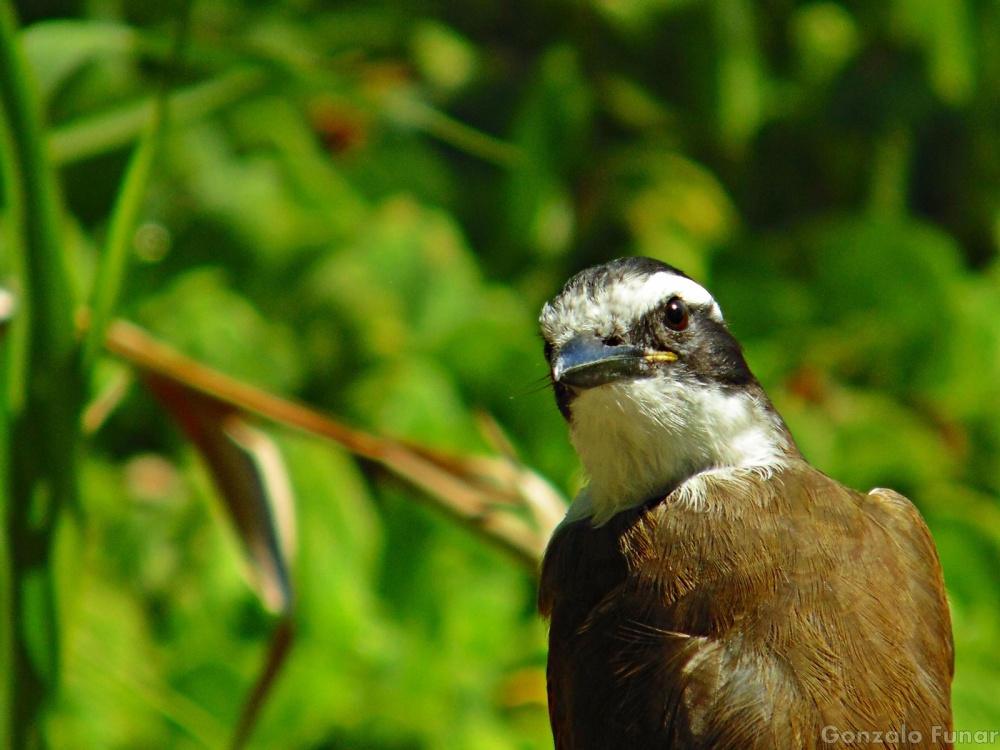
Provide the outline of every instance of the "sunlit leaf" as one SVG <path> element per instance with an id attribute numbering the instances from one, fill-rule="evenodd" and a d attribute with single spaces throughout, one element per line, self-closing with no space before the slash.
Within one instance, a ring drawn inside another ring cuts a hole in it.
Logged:
<path id="1" fill-rule="evenodd" d="M 892 3 L 893 21 L 900 36 L 917 42 L 924 48 L 927 58 L 929 76 L 937 93 L 949 103 L 959 104 L 967 100 L 971 93 L 975 82 L 975 64 L 973 48 L 973 12 L 969 4 L 960 0 L 896 0 Z"/>
<path id="2" fill-rule="evenodd" d="M 75 72 L 87 63 L 96 59 L 106 59 L 111 55 L 123 58 L 134 50 L 136 39 L 135 32 L 127 26 L 114 23 L 87 20 L 83 21 L 65 19 L 35 24 L 26 30 L 23 37 L 25 50 L 38 84 L 43 101 L 48 101 L 60 86 Z"/>

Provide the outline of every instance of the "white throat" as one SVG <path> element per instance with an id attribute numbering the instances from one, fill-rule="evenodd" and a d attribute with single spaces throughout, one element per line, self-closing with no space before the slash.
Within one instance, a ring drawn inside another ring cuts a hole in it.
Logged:
<path id="1" fill-rule="evenodd" d="M 790 447 L 779 417 L 763 402 L 747 392 L 730 393 L 699 383 L 679 383 L 661 377 L 618 382 L 579 393 L 572 403 L 571 438 L 590 482 L 574 503 L 566 521 L 592 516 L 594 525 L 600 525 L 619 512 L 676 489 L 691 478 L 708 471 L 753 472 L 768 476 L 783 464 Z"/>

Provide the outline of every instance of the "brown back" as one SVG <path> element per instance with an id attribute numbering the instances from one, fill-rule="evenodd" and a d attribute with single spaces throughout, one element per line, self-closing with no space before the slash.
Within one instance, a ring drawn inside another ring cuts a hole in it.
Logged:
<path id="1" fill-rule="evenodd" d="M 928 530 L 913 505 L 895 492 L 880 490 L 868 495 L 851 491 L 797 460 L 769 480 L 720 481 L 711 486 L 700 506 L 682 503 L 676 491 L 662 500 L 617 515 L 598 529 L 585 520 L 568 524 L 553 535 L 543 565 L 538 607 L 551 621 L 548 677 L 550 713 L 557 750 L 705 748 L 843 748 L 847 739 L 884 747 L 947 747 L 940 733 L 951 730 L 950 685 L 953 666 L 951 627 L 940 566 Z"/>

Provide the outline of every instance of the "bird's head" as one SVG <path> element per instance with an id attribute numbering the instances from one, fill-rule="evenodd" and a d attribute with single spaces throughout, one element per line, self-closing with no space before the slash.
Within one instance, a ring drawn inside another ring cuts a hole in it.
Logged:
<path id="1" fill-rule="evenodd" d="M 558 407 L 569 424 L 571 438 L 590 479 L 584 505 L 596 524 L 604 522 L 616 512 L 672 490 L 697 473 L 716 469 L 748 469 L 770 472 L 795 451 L 790 435 L 747 366 L 740 345 L 727 329 L 720 307 L 706 289 L 670 265 L 646 258 L 624 258 L 580 272 L 542 309 L 541 326 Z"/>

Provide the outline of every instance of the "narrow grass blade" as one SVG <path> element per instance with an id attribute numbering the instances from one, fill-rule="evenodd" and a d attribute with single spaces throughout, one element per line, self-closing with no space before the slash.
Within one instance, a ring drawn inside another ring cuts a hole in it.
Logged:
<path id="1" fill-rule="evenodd" d="M 111 319 L 125 272 L 132 245 L 132 235 L 138 222 L 152 174 L 154 164 L 164 136 L 169 85 L 165 72 L 154 101 L 150 118 L 129 163 L 111 215 L 107 241 L 98 267 L 90 308 L 92 319 L 83 347 L 83 366 L 86 373 L 90 371 L 103 342 L 105 330 Z M 178 66 L 181 50 L 188 34 L 191 1 L 183 2 L 178 28 L 166 70 L 171 71 Z"/>
<path id="2" fill-rule="evenodd" d="M 85 117 L 55 128 L 50 135 L 49 144 L 54 161 L 60 166 L 88 159 L 126 146 L 138 138 L 151 119 L 155 106 L 154 97 Z M 197 120 L 213 112 L 235 103 L 249 95 L 264 88 L 270 78 L 262 70 L 247 69 L 223 75 L 206 82 L 177 90 L 167 98 L 172 124 L 178 125 Z"/>
<path id="3" fill-rule="evenodd" d="M 85 370 L 90 370 L 101 347 L 105 330 L 112 316 L 132 247 L 132 237 L 140 215 L 155 161 L 163 137 L 165 113 L 165 96 L 157 98 L 148 126 L 129 163 L 111 218 L 107 241 L 98 267 L 91 306 L 92 321 L 83 348 Z"/>
<path id="4" fill-rule="evenodd" d="M 55 174 L 46 154 L 45 135 L 37 94 L 24 58 L 14 6 L 10 0 L 0 0 L 0 116 L 8 143 L 4 149 L 3 188 L 9 220 L 14 224 L 15 267 L 19 286 L 19 347 L 3 347 L 4 399 L 10 401 L 2 447 L 3 519 L 6 590 L 4 626 L 9 629 L 0 663 L 6 686 L 0 693 L 4 698 L 1 743 L 16 750 L 43 745 L 42 723 L 48 707 L 56 697 L 61 667 L 61 634 L 57 592 L 59 585 L 55 551 L 56 530 L 76 500 L 77 432 L 83 392 L 72 315 L 74 304 L 64 256 L 62 207 Z"/>

